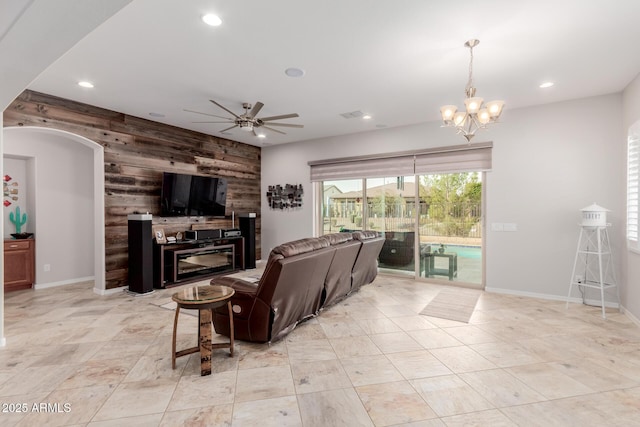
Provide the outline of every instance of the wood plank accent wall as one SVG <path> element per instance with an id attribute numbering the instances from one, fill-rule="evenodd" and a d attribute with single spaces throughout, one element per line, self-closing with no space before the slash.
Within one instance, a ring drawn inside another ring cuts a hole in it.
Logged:
<path id="1" fill-rule="evenodd" d="M 261 254 L 260 237 L 261 231 L 260 210 L 261 148 L 151 121 L 53 96 L 26 90 L 4 112 L 4 126 L 36 126 L 63 130 L 88 138 L 104 147 L 105 203 L 106 289 L 127 285 L 128 244 L 127 239 L 127 215 L 136 212 L 154 214 L 153 228 L 163 228 L 168 236 L 189 229 L 218 228 L 231 228 L 231 214 L 256 212 L 256 254 Z M 226 218 L 184 217 L 160 218 L 160 196 L 162 175 L 164 171 L 190 174 L 226 177 L 228 185 Z"/>

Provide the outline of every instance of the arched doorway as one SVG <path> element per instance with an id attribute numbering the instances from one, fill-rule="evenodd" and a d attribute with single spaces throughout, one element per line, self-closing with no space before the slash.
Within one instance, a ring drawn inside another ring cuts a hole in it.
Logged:
<path id="1" fill-rule="evenodd" d="M 93 156 L 93 202 L 94 246 L 93 250 L 94 272 L 94 291 L 101 295 L 106 293 L 105 274 L 105 240 L 104 207 L 104 154 L 103 147 L 97 143 L 82 136 L 65 131 L 55 129 L 36 127 L 8 127 L 3 129 L 3 135 L 5 147 L 14 138 L 22 138 L 25 136 L 53 136 L 60 140 L 68 141 L 71 144 L 79 144 L 92 150 Z"/>

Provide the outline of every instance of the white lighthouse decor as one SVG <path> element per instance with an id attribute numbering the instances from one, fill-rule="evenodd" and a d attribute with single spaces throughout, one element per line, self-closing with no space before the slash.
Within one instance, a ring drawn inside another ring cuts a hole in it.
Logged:
<path id="1" fill-rule="evenodd" d="M 593 202 L 593 204 L 582 209 L 581 208 L 582 216 L 582 220 L 581 227 L 607 227 L 606 217 L 609 210 L 600 206 Z"/>
<path id="2" fill-rule="evenodd" d="M 613 265 L 610 241 L 607 229 L 612 225 L 606 219 L 608 210 L 595 203 L 582 209 L 582 218 L 581 227 L 566 306 L 568 308 L 574 285 L 579 289 L 583 304 L 586 303 L 586 290 L 590 288 L 599 290 L 600 296 L 600 304 L 602 311 L 602 317 L 606 319 L 605 304 L 605 290 L 612 288 L 617 289 Z M 619 307 L 619 296 L 616 292 L 617 298 Z"/>

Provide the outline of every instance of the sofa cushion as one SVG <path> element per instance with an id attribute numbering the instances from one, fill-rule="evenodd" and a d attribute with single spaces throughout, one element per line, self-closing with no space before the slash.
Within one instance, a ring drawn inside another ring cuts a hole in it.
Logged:
<path id="1" fill-rule="evenodd" d="M 354 240 L 351 233 L 345 232 L 323 235 L 322 237 L 328 240 L 336 251 L 325 279 L 323 302 L 323 307 L 327 307 L 334 304 L 347 296 L 351 291 L 351 285 L 352 271 L 362 243 L 358 240 Z"/>
<path id="2" fill-rule="evenodd" d="M 356 231 L 352 233 L 353 238 L 359 240 L 366 240 L 376 238 L 380 236 L 379 232 L 368 230 L 365 230 L 361 231 Z"/>
<path id="3" fill-rule="evenodd" d="M 314 238 L 305 238 L 281 244 L 271 250 L 270 258 L 273 255 L 280 255 L 285 258 L 309 252 L 323 248 L 328 247 L 329 243 L 326 239 Z"/>
<path id="4" fill-rule="evenodd" d="M 378 232 L 372 231 L 358 231 L 353 233 L 354 239 L 361 241 L 362 245 L 354 266 L 352 276 L 352 292 L 356 291 L 363 285 L 370 283 L 376 278 L 378 270 L 377 260 L 385 240 Z"/>
<path id="5" fill-rule="evenodd" d="M 340 233 L 335 233 L 324 235 L 319 238 L 324 239 L 326 239 L 329 243 L 331 245 L 336 245 L 347 242 L 353 240 L 353 236 L 352 233 L 344 232 L 338 232 Z"/>

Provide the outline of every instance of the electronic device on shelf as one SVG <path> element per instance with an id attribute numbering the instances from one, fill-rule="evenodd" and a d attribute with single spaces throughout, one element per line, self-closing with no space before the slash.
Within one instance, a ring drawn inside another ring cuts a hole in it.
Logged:
<path id="1" fill-rule="evenodd" d="M 223 237 L 240 237 L 242 234 L 240 229 L 228 229 L 223 231 Z"/>
<path id="2" fill-rule="evenodd" d="M 190 240 L 202 240 L 215 239 L 219 239 L 223 237 L 223 229 L 203 229 L 201 230 L 185 230 L 185 239 Z"/>

